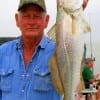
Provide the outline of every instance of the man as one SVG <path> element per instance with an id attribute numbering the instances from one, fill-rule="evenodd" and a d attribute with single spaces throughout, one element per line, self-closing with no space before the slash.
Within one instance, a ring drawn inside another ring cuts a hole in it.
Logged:
<path id="1" fill-rule="evenodd" d="M 44 0 L 20 0 L 20 3 L 18 9 L 18 13 L 15 14 L 16 24 L 19 29 L 20 29 L 22 36 L 17 39 L 6 43 L 1 46 L 0 47 L 0 100 L 61 100 L 61 96 L 58 94 L 53 85 L 51 79 L 50 72 L 48 64 L 49 60 L 53 54 L 55 50 L 55 45 L 53 41 L 44 36 L 44 30 L 48 25 L 49 19 L 49 15 L 47 15 L 46 10 L 45 4 Z"/>
<path id="2" fill-rule="evenodd" d="M 94 86 L 92 85 L 94 81 L 95 83 L 97 76 L 98 78 L 98 73 L 95 77 L 93 74 L 93 64 L 94 62 L 92 58 L 87 58 L 85 61 L 85 66 L 83 68 L 82 74 L 85 85 L 86 90 L 87 89 L 92 88 L 94 87 L 91 87 L 91 85 Z M 87 94 L 89 95 L 86 95 L 85 99 L 86 97 L 86 100 L 93 100 L 93 98 L 91 94 Z"/>
<path id="3" fill-rule="evenodd" d="M 53 86 L 51 79 L 50 72 L 48 64 L 49 60 L 52 56 L 55 50 L 55 45 L 53 41 L 44 36 L 44 30 L 47 26 L 49 21 L 49 15 L 46 14 L 46 9 L 45 5 L 44 0 L 20 0 L 20 3 L 18 9 L 18 13 L 15 14 L 16 21 L 16 25 L 18 26 L 20 30 L 22 35 L 17 39 L 10 42 L 6 43 L 1 46 L 0 47 L 0 100 L 61 100 L 61 96 L 58 94 Z"/>
<path id="4" fill-rule="evenodd" d="M 91 86 L 89 85 L 96 81 L 97 77 L 99 77 L 99 74 L 98 74 L 94 76 L 93 73 L 92 68 L 93 70 L 93 63 L 94 63 L 93 59 L 89 58 L 88 57 L 85 61 L 85 65 L 82 72 L 83 77 L 85 84 L 85 88 L 89 88 Z"/>

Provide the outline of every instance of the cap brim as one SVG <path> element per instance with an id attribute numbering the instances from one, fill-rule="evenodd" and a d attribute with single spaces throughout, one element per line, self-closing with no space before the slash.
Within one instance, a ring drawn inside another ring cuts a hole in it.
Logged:
<path id="1" fill-rule="evenodd" d="M 25 8 L 26 6 L 31 5 L 36 5 L 41 8 L 42 11 L 45 11 L 45 9 L 44 9 L 39 5 L 35 3 L 33 3 L 29 2 L 31 3 L 26 3 L 20 6 L 19 5 L 18 11 L 19 11 Z"/>

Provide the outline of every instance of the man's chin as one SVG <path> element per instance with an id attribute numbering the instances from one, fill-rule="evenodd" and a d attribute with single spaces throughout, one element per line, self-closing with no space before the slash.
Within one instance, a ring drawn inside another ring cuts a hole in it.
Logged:
<path id="1" fill-rule="evenodd" d="M 35 33 L 31 32 L 26 35 L 28 37 L 38 37 L 39 35 L 39 33 Z"/>
<path id="2" fill-rule="evenodd" d="M 38 35 L 28 35 L 25 37 L 30 38 L 36 38 L 40 36 Z"/>

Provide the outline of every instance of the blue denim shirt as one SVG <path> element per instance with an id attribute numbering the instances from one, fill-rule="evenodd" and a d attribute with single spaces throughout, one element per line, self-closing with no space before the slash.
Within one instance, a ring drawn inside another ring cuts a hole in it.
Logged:
<path id="1" fill-rule="evenodd" d="M 37 47 L 35 53 L 34 53 L 32 58 L 25 69 L 23 58 L 23 51 L 21 43 L 21 38 L 8 42 L 0 46 L 0 100 L 61 100 L 61 96 L 58 94 L 53 86 L 51 79 L 50 72 L 48 64 L 50 58 L 53 54 L 55 50 L 55 46 L 54 42 L 50 40 L 46 37 L 44 36 L 41 41 L 39 45 Z"/>

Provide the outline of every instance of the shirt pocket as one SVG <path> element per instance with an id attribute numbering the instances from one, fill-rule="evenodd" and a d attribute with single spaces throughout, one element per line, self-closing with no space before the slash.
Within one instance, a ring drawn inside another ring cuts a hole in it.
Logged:
<path id="1" fill-rule="evenodd" d="M 12 88 L 12 82 L 14 70 L 12 69 L 7 69 L 9 70 L 4 69 L 0 69 L 0 86 L 1 90 L 6 92 L 10 92 Z"/>
<path id="2" fill-rule="evenodd" d="M 48 91 L 52 89 L 52 84 L 50 75 L 50 71 L 48 69 L 44 70 L 39 69 L 35 69 L 34 72 L 34 76 L 33 85 L 33 89 L 37 91 L 43 91 L 41 92 L 45 91 L 43 92 Z"/>

